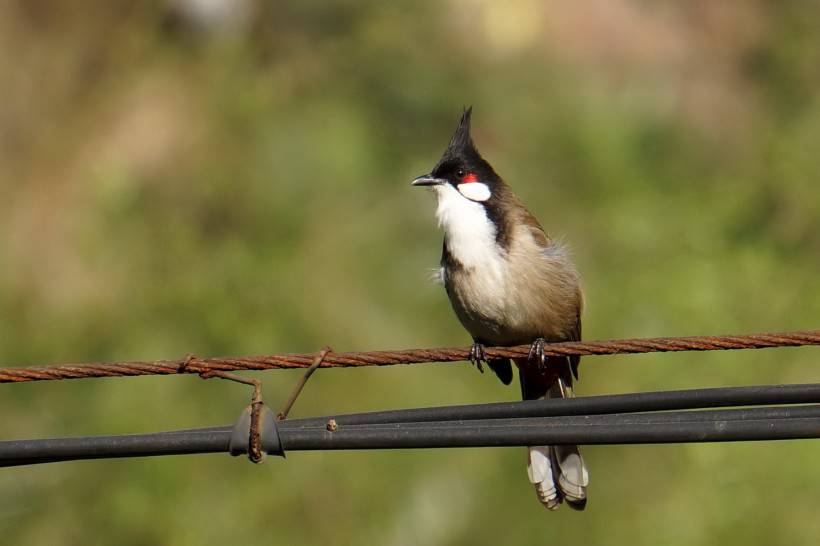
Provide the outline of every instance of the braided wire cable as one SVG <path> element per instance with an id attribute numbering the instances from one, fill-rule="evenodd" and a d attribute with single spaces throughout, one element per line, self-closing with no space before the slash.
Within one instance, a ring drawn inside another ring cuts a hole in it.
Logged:
<path id="1" fill-rule="evenodd" d="M 216 357 L 202 358 L 191 356 L 176 360 L 67 364 L 0 368 L 0 383 L 7 383 L 104 377 L 186 374 L 199 374 L 253 370 L 309 368 L 320 353 L 303 353 L 238 357 Z M 660 352 L 730 350 L 820 345 L 820 329 L 779 333 L 762 333 L 741 335 L 674 337 L 550 343 L 545 346 L 544 354 L 548 356 L 629 354 Z M 329 368 L 463 361 L 469 358 L 470 348 L 432 348 L 385 351 L 348 352 L 327 352 L 320 367 Z M 488 358 L 526 358 L 531 350 L 529 344 L 512 347 L 489 347 L 484 350 Z"/>

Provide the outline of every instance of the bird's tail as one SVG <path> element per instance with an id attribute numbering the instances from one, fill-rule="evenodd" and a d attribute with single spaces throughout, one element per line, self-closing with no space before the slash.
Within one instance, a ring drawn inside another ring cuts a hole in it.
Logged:
<path id="1" fill-rule="evenodd" d="M 572 509 L 583 510 L 587 501 L 588 470 L 577 445 L 560 445 L 558 446 L 528 446 L 528 475 L 535 488 L 539 499 L 547 509 L 555 511 L 564 500 Z M 566 358 L 548 358 L 545 373 L 540 371 L 532 363 L 518 362 L 523 398 L 527 399 L 572 397 L 572 377 L 569 364 Z"/>

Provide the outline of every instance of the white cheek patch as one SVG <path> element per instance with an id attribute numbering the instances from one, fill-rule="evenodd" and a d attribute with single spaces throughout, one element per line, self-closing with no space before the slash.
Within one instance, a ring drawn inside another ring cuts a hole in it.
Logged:
<path id="1" fill-rule="evenodd" d="M 473 201 L 482 202 L 488 200 L 491 196 L 491 192 L 489 188 L 486 184 L 478 182 L 471 182 L 469 183 L 464 183 L 457 186 L 458 191 L 465 197 Z"/>

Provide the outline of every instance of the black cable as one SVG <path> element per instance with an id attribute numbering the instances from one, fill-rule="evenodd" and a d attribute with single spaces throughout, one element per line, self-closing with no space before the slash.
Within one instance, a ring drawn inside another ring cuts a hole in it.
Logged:
<path id="1" fill-rule="evenodd" d="M 747 406 L 820 403 L 820 384 L 790 384 L 681 390 L 590 396 L 574 398 L 522 401 L 395 410 L 341 415 L 333 417 L 338 424 L 362 424 L 490 419 L 604 414 Z M 285 420 L 281 425 L 285 427 L 306 426 L 324 426 L 328 417 Z"/>
<path id="2" fill-rule="evenodd" d="M 332 433 L 324 426 L 285 426 L 287 421 L 281 423 L 279 432 L 284 451 L 317 450 L 514 446 L 549 444 L 614 444 L 776 440 L 820 437 L 820 406 L 799 406 L 795 407 L 763 407 L 726 410 L 515 418 L 433 422 L 388 423 L 353 425 L 339 423 Z M 0 441 L 0 467 L 69 460 L 221 452 L 227 452 L 231 430 L 211 428 L 205 429 L 133 435 L 31 440 Z"/>
<path id="3" fill-rule="evenodd" d="M 364 428 L 360 430 L 341 428 L 336 432 L 319 437 L 310 429 L 289 431 L 288 440 L 283 442 L 286 450 L 321 449 L 373 449 L 522 446 L 531 445 L 669 443 L 800 439 L 820 437 L 820 419 L 814 417 L 765 420 L 732 420 L 713 422 L 644 423 L 639 425 L 603 424 L 574 424 L 538 427 L 530 425 L 508 426 L 502 423 L 494 427 L 470 426 L 442 429 L 436 426 L 408 428 L 397 425 L 392 428 Z"/>
<path id="4" fill-rule="evenodd" d="M 364 424 L 512 418 L 519 417 L 587 415 L 614 413 L 624 413 L 779 404 L 797 404 L 820 403 L 820 384 L 792 384 L 698 389 L 590 396 L 577 398 L 538 400 L 422 408 L 338 415 L 333 417 L 338 424 Z M 281 423 L 282 428 L 325 426 L 329 417 L 310 418 L 286 420 Z M 226 431 L 230 426 L 206 428 L 200 430 Z"/>
<path id="5" fill-rule="evenodd" d="M 592 425 L 635 425 L 661 423 L 706 422 L 713 422 L 733 420 L 804 418 L 820 418 L 820 405 L 808 406 L 785 406 L 720 410 L 708 410 L 622 414 L 612 414 L 545 417 L 523 417 L 503 419 L 445 421 L 430 422 L 378 423 L 355 425 L 345 425 L 346 428 L 369 429 L 389 428 L 399 424 L 404 428 L 423 428 L 433 425 L 442 429 L 474 425 L 493 426 L 498 423 L 508 426 L 535 426 Z M 297 431 L 318 427 L 293 427 L 289 430 Z"/>
<path id="6" fill-rule="evenodd" d="M 0 441 L 0 467 L 75 460 L 171 455 L 228 452 L 231 431 L 216 431 L 208 430 L 200 431 L 191 430 L 129 435 L 23 440 Z"/>

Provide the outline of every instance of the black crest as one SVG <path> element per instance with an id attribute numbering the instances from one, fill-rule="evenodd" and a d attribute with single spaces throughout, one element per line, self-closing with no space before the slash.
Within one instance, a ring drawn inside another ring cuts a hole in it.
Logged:
<path id="1" fill-rule="evenodd" d="M 465 152 L 470 151 L 475 152 L 475 147 L 470 133 L 471 127 L 471 122 L 472 106 L 464 109 L 462 116 L 444 155 L 458 156 L 456 155 L 465 155 Z"/>
<path id="2" fill-rule="evenodd" d="M 484 183 L 493 183 L 498 177 L 492 168 L 481 156 L 475 146 L 471 136 L 471 123 L 472 107 L 466 107 L 463 112 L 456 129 L 447 148 L 431 174 L 447 179 L 454 183 L 458 182 L 453 177 L 456 170 L 461 169 L 475 172 Z"/>

